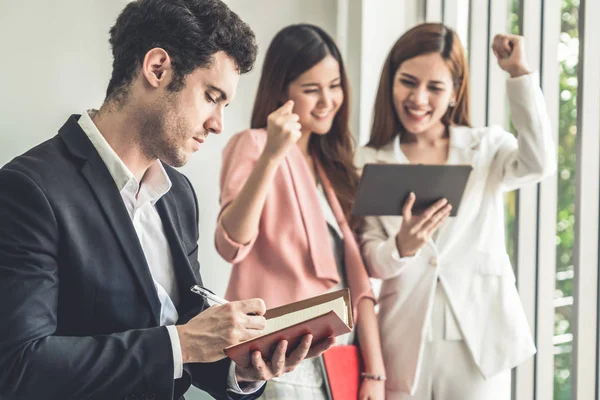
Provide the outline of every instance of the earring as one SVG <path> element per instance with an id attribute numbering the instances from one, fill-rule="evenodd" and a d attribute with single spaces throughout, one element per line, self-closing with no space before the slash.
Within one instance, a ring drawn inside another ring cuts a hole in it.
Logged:
<path id="1" fill-rule="evenodd" d="M 451 108 L 455 107 L 456 103 L 455 101 L 451 101 L 449 104 L 450 109 Z"/>

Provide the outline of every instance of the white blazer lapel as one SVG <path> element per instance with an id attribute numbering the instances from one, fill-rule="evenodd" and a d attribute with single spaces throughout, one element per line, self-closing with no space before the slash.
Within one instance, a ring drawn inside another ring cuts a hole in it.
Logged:
<path id="1" fill-rule="evenodd" d="M 395 164 L 404 163 L 408 163 L 408 161 L 400 149 L 400 145 L 399 134 L 391 142 L 380 148 L 377 152 L 375 157 L 377 163 L 391 163 Z"/>
<path id="2" fill-rule="evenodd" d="M 480 138 L 474 134 L 472 129 L 468 127 L 450 126 L 450 146 L 447 164 L 450 165 L 465 164 L 472 165 L 474 160 L 473 158 L 479 146 Z"/>
<path id="3" fill-rule="evenodd" d="M 450 126 L 450 144 L 447 163 L 449 165 L 473 165 L 475 156 L 480 141 L 473 134 L 471 128 L 465 127 Z M 441 256 L 445 255 L 443 249 L 449 248 L 454 238 L 458 236 L 451 234 L 461 227 L 461 216 L 467 211 L 464 207 L 459 210 L 458 216 L 449 219 L 440 227 L 435 242 L 437 248 L 442 249 Z M 473 185 L 476 179 L 474 176 L 475 172 L 473 170 L 465 189 L 465 194 L 469 193 L 469 186 Z"/>

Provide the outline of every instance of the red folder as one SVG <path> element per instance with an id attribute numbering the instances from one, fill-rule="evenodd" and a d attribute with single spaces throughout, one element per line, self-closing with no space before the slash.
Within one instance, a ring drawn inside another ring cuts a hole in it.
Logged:
<path id="1" fill-rule="evenodd" d="M 339 297 L 343 297 L 348 308 L 349 324 L 342 321 L 334 311 L 316 317 L 285 328 L 224 349 L 226 355 L 240 366 L 247 366 L 251 364 L 251 354 L 258 349 L 266 360 L 270 359 L 279 341 L 288 340 L 288 353 L 292 352 L 300 342 L 305 334 L 313 334 L 313 343 L 317 343 L 330 336 L 334 337 L 351 332 L 353 327 L 352 311 L 348 289 L 343 289 L 339 291 L 329 293 L 286 305 L 268 310 L 265 315 L 266 319 L 274 318 L 279 316 L 333 300 Z"/>
<path id="2" fill-rule="evenodd" d="M 324 363 L 333 400 L 345 400 L 358 399 L 360 383 L 360 372 L 362 368 L 358 347 L 354 345 L 348 345 L 344 346 L 333 346 L 323 354 Z"/>

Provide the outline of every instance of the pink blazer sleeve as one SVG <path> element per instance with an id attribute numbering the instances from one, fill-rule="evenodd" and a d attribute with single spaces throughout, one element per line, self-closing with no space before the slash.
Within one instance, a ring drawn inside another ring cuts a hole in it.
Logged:
<path id="1" fill-rule="evenodd" d="M 231 263 L 237 263 L 245 258 L 250 251 L 256 239 L 256 235 L 249 242 L 244 244 L 238 243 L 232 240 L 224 229 L 221 219 L 222 212 L 237 196 L 250 175 L 256 162 L 260 156 L 264 143 L 264 138 L 260 137 L 261 131 L 251 130 L 247 130 L 233 136 L 223 151 L 223 158 L 220 179 L 220 209 L 215 236 L 215 244 L 217 251 L 223 259 Z"/>

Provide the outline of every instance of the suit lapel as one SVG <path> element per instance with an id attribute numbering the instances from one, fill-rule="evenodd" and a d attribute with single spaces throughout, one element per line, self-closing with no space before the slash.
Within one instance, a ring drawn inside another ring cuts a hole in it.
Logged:
<path id="1" fill-rule="evenodd" d="M 472 165 L 475 152 L 475 150 L 479 144 L 478 138 L 473 136 L 471 132 L 471 128 L 451 126 L 450 129 L 450 146 L 448 160 L 447 164 L 450 165 L 465 164 Z"/>
<path id="2" fill-rule="evenodd" d="M 97 199 L 98 203 L 117 238 L 128 261 L 129 265 L 138 284 L 151 309 L 155 324 L 159 325 L 160 304 L 151 274 L 135 229 L 121 197 L 111 176 L 98 154 L 91 154 L 87 162 L 83 167 L 82 171 Z"/>
<path id="3" fill-rule="evenodd" d="M 76 116 L 72 116 L 59 132 L 67 147 L 73 154 L 85 160 L 81 169 L 83 176 L 87 181 L 97 200 L 99 206 L 117 238 L 123 252 L 134 277 L 152 312 L 153 322 L 158 326 L 160 319 L 160 304 L 154 283 L 136 232 L 121 196 L 111 175 L 101 158 L 87 137 L 78 124 Z"/>
<path id="4" fill-rule="evenodd" d="M 447 165 L 473 165 L 477 147 L 479 143 L 476 137 L 471 134 L 471 128 L 464 127 L 450 126 L 450 145 Z M 460 222 L 463 214 L 464 205 L 459 211 L 458 215 L 447 220 L 439 229 L 435 242 L 435 244 L 441 252 L 440 256 L 444 256 L 444 249 L 452 248 L 453 244 L 460 236 L 452 233 L 456 231 L 456 225 L 460 226 Z M 475 171 L 473 171 L 465 189 L 465 194 L 469 192 L 469 187 L 473 185 Z"/>
<path id="5" fill-rule="evenodd" d="M 183 242 L 178 229 L 180 225 L 177 216 L 177 206 L 173 194 L 169 191 L 155 204 L 162 221 L 163 226 L 171 251 L 173 259 L 173 265 L 178 285 L 180 297 L 180 301 L 177 307 L 180 316 L 200 304 L 199 297 L 190 291 L 191 286 L 197 284 L 203 285 L 199 275 L 194 274 L 192 267 L 187 256 L 187 252 L 182 244 Z"/>

